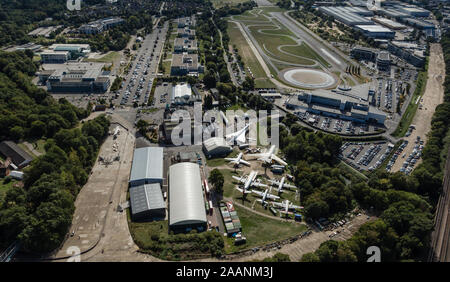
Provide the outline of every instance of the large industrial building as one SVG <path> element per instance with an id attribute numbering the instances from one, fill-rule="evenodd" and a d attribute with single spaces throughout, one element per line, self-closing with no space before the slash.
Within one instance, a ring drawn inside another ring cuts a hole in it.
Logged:
<path id="1" fill-rule="evenodd" d="M 86 93 L 103 92 L 107 91 L 110 85 L 110 79 L 108 74 L 102 71 L 103 64 L 85 63 L 76 63 L 72 64 L 70 63 L 63 67 L 53 70 L 47 70 L 38 73 L 39 79 L 41 83 L 45 83 L 49 92 L 60 93 Z"/>
<path id="2" fill-rule="evenodd" d="M 326 7 L 319 7 L 319 10 L 324 13 L 345 24 L 349 26 L 362 25 L 368 25 L 375 24 L 371 20 L 365 17 L 373 15 L 373 12 L 359 7 L 338 7 L 328 6 Z"/>
<path id="3" fill-rule="evenodd" d="M 48 49 L 52 51 L 57 52 L 68 51 L 70 54 L 70 59 L 73 60 L 77 59 L 80 57 L 86 57 L 90 52 L 90 45 L 88 44 L 52 44 Z"/>
<path id="4" fill-rule="evenodd" d="M 90 22 L 87 24 L 82 25 L 79 29 L 79 32 L 85 34 L 97 34 L 107 30 L 121 24 L 125 22 L 123 19 L 119 18 L 104 18 L 106 19 L 102 19 Z"/>
<path id="5" fill-rule="evenodd" d="M 163 147 L 144 147 L 142 148 L 135 149 L 133 159 L 129 183 L 130 187 L 153 183 L 163 183 Z"/>
<path id="6" fill-rule="evenodd" d="M 203 142 L 203 150 L 204 152 L 206 157 L 210 158 L 215 157 L 223 157 L 227 155 L 232 151 L 232 147 L 228 144 L 227 143 L 223 137 L 213 137 L 208 139 Z"/>
<path id="7" fill-rule="evenodd" d="M 386 118 L 385 113 L 370 105 L 368 97 L 374 94 L 373 90 L 370 90 L 369 84 L 362 84 L 354 87 L 346 91 L 338 90 L 316 90 L 312 92 L 305 92 L 298 94 L 296 98 L 294 97 L 290 98 L 286 103 L 287 108 L 300 111 L 301 112 L 308 112 L 325 116 L 358 122 L 363 122 L 383 124 Z"/>
<path id="8" fill-rule="evenodd" d="M 421 67 L 424 65 L 426 56 L 424 54 L 425 50 L 426 49 L 413 42 L 401 41 L 390 41 L 387 46 L 387 50 L 394 55 L 417 67 Z"/>
<path id="9" fill-rule="evenodd" d="M 130 200 L 131 216 L 133 221 L 141 221 L 160 220 L 165 218 L 166 212 L 166 208 L 165 201 L 162 194 L 161 187 L 159 183 L 153 183 L 151 184 L 147 184 L 131 187 L 129 191 L 130 195 Z"/>
<path id="10" fill-rule="evenodd" d="M 355 28 L 361 31 L 365 36 L 376 39 L 393 39 L 395 36 L 395 32 L 386 27 L 374 24 L 370 24 L 372 25 L 356 25 Z"/>
<path id="11" fill-rule="evenodd" d="M 198 231 L 202 231 L 206 230 L 207 221 L 206 217 L 205 204 L 202 188 L 202 184 L 199 165 L 194 163 L 186 162 L 182 162 L 170 166 L 169 171 L 169 230 L 176 232 L 189 232 L 190 230 L 197 229 Z"/>

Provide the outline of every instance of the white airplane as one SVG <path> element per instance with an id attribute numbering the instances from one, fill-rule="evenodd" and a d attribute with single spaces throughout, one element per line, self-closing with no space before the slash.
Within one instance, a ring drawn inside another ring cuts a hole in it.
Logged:
<path id="1" fill-rule="evenodd" d="M 242 177 L 232 176 L 232 178 L 244 184 L 243 190 L 242 188 L 236 187 L 236 189 L 244 193 L 246 193 L 242 191 L 250 191 L 249 188 L 252 187 L 263 187 L 267 188 L 269 186 L 268 185 L 255 181 L 258 173 L 256 172 L 258 171 L 251 171 L 249 175 L 246 177 Z"/>
<path id="2" fill-rule="evenodd" d="M 296 189 L 297 187 L 293 185 L 289 184 L 285 182 L 285 177 L 282 177 L 280 181 L 276 180 L 269 180 L 269 181 L 273 187 L 274 186 L 278 188 L 274 188 L 280 193 L 283 192 L 283 188 L 290 189 Z"/>
<path id="3" fill-rule="evenodd" d="M 245 144 L 246 144 L 246 133 L 250 125 L 251 124 L 247 124 L 245 127 L 233 133 L 226 135 L 225 138 L 228 143 L 233 145 L 236 144 L 240 145 Z"/>
<path id="4" fill-rule="evenodd" d="M 303 207 L 301 206 L 294 205 L 288 200 L 286 200 L 282 202 L 272 202 L 273 205 L 279 208 L 282 208 L 283 210 L 279 212 L 287 214 L 291 213 L 288 211 L 291 210 L 303 209 Z"/>
<path id="5" fill-rule="evenodd" d="M 248 154 L 247 156 L 253 157 L 264 162 L 265 163 L 271 164 L 274 161 L 282 165 L 287 166 L 287 163 L 277 156 L 275 154 L 275 145 L 272 145 L 269 150 L 266 151 L 266 152 L 254 154 Z"/>
<path id="6" fill-rule="evenodd" d="M 239 166 L 241 163 L 245 165 L 250 166 L 250 163 L 242 159 L 243 155 L 242 151 L 236 158 L 225 158 L 225 160 L 230 162 L 235 167 L 239 167 Z"/>
<path id="7" fill-rule="evenodd" d="M 269 189 L 267 189 L 263 192 L 255 190 L 251 190 L 251 192 L 261 197 L 263 199 L 261 199 L 256 200 L 262 203 L 266 203 L 266 200 L 278 200 L 280 197 L 277 196 L 269 193 Z"/>

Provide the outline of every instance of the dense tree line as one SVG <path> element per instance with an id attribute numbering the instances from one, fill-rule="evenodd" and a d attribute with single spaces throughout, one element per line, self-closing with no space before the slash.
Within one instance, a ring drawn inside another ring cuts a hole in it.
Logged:
<path id="1" fill-rule="evenodd" d="M 61 129 L 65 129 L 73 127 L 78 121 L 78 120 L 87 116 L 88 110 L 76 108 L 63 98 L 56 102 L 45 90 L 35 87 L 30 81 L 29 75 L 34 75 L 37 69 L 32 60 L 33 53 L 28 51 L 26 52 L 14 52 L 12 53 L 0 52 L 0 137 L 2 140 L 7 139 L 18 141 L 24 138 L 29 139 L 51 138 Z"/>
<path id="2" fill-rule="evenodd" d="M 76 108 L 64 99 L 56 101 L 45 91 L 34 86 L 30 81 L 30 76 L 37 70 L 31 59 L 33 55 L 28 52 L 20 52 L 8 53 L 0 52 L 0 141 L 14 139 L 15 141 L 46 138 L 45 149 L 46 153 L 36 158 L 25 170 L 24 188 L 10 189 L 0 203 L 0 247 L 5 247 L 17 238 L 22 242 L 23 250 L 34 252 L 48 252 L 59 246 L 68 230 L 71 223 L 74 210 L 74 201 L 79 190 L 86 182 L 91 168 L 96 158 L 99 147 L 108 132 L 109 122 L 104 115 L 83 124 L 81 128 L 75 128 L 81 118 L 85 118 L 90 111 Z"/>
<path id="3" fill-rule="evenodd" d="M 197 17 L 196 32 L 197 39 L 200 41 L 203 46 L 203 52 L 200 56 L 204 55 L 204 59 L 201 63 L 205 65 L 205 74 L 203 78 L 203 81 L 207 87 L 211 88 L 216 87 L 216 83 L 219 81 L 227 84 L 231 80 L 224 57 L 224 50 L 221 45 L 221 39 L 218 26 L 222 26 L 225 24 L 223 19 L 212 17 L 212 12 L 208 11 Z M 227 37 L 226 40 L 230 40 Z"/>
<path id="4" fill-rule="evenodd" d="M 30 41 L 30 39 L 27 33 L 39 25 L 37 23 L 43 21 L 48 18 L 53 18 L 47 24 L 51 23 L 55 24 L 61 24 L 73 22 L 76 17 L 72 18 L 73 13 L 66 8 L 67 1 L 63 0 L 22 0 L 18 1 L 0 0 L 0 46 L 14 43 L 17 44 L 21 44 Z M 104 3 L 104 0 L 84 0 L 82 7 L 85 8 L 95 4 Z M 92 19 L 86 18 L 81 21 L 81 23 Z"/>

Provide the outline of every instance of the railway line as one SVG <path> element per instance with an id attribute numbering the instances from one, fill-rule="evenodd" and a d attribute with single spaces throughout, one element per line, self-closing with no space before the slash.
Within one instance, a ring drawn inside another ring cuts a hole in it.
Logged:
<path id="1" fill-rule="evenodd" d="M 449 242 L 450 234 L 450 217 L 449 213 L 450 209 L 450 148 L 449 150 L 445 167 L 445 172 L 443 182 L 443 190 L 437 206 L 435 218 L 435 229 L 432 234 L 430 252 L 428 258 L 428 262 L 450 262 L 450 246 L 449 248 L 450 240 Z"/>

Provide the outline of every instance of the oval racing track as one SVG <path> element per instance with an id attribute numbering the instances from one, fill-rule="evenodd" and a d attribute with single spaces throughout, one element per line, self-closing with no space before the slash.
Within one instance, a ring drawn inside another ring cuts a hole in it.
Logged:
<path id="1" fill-rule="evenodd" d="M 303 88 L 314 89 L 327 88 L 331 87 L 337 83 L 336 79 L 331 75 L 322 71 L 313 69 L 297 68 L 289 69 L 280 73 L 280 77 L 285 81 L 293 85 Z"/>

